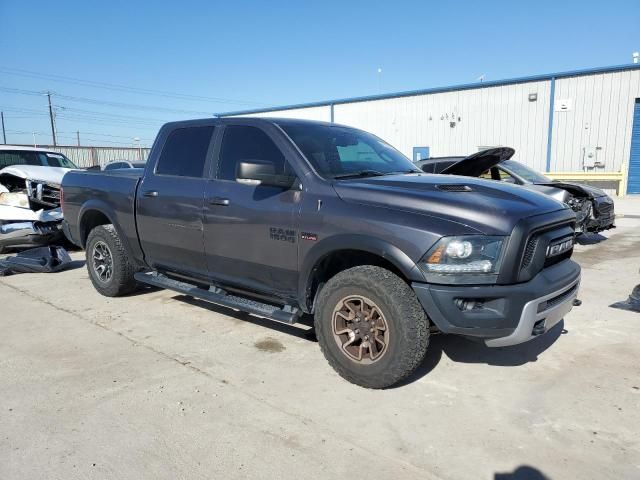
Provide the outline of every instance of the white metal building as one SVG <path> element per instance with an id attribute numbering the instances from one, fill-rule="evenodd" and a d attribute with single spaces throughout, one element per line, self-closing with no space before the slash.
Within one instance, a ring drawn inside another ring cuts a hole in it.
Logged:
<path id="1" fill-rule="evenodd" d="M 390 143 L 411 158 L 470 154 L 484 147 L 497 146 L 510 146 L 516 149 L 516 159 L 544 172 L 571 172 L 576 179 L 620 180 L 621 193 L 640 193 L 640 65 L 608 67 L 446 87 L 262 109 L 223 113 L 218 116 L 259 116 L 313 119 L 353 126 L 372 132 Z"/>

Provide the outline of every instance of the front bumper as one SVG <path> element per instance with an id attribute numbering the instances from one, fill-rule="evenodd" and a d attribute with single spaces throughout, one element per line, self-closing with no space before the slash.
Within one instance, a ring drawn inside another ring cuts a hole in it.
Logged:
<path id="1" fill-rule="evenodd" d="M 510 285 L 455 286 L 413 283 L 412 286 L 422 305 L 432 321 L 442 332 L 478 338 L 484 341 L 486 345 L 493 347 L 513 345 L 525 342 L 546 332 L 561 320 L 572 308 L 577 295 L 581 275 L 579 265 L 570 259 L 544 269 L 528 282 Z"/>
<path id="2" fill-rule="evenodd" d="M 54 222 L 39 222 L 27 221 L 25 222 L 11 222 L 0 224 L 0 247 L 25 247 L 47 245 L 59 241 L 63 236 L 60 221 Z"/>

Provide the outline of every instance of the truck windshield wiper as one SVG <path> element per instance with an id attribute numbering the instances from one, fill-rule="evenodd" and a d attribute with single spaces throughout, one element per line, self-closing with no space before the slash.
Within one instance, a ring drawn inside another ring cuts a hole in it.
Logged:
<path id="1" fill-rule="evenodd" d="M 386 173 L 385 175 L 389 175 L 406 174 L 419 173 L 423 173 L 423 171 L 421 170 L 406 170 L 402 171 L 395 171 Z"/>
<path id="2" fill-rule="evenodd" d="M 387 174 L 376 170 L 362 170 L 360 171 L 347 173 L 343 174 L 336 175 L 332 178 L 336 179 L 357 178 L 370 177 L 379 176 L 383 176 Z"/>

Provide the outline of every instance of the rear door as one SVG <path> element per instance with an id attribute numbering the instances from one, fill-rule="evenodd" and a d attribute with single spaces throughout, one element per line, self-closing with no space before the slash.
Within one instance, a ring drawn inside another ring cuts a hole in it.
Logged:
<path id="1" fill-rule="evenodd" d="M 203 206 L 206 181 L 205 174 L 208 170 L 214 129 L 214 125 L 200 125 L 176 128 L 167 133 L 157 161 L 150 162 L 149 168 L 154 165 L 153 169 L 148 168 L 138 189 L 137 208 L 137 222 L 140 241 L 147 263 L 157 270 L 180 273 L 197 278 L 207 278 L 207 269 L 204 251 L 203 226 Z"/>
<path id="2" fill-rule="evenodd" d="M 257 161 L 274 164 L 277 173 L 292 172 L 290 164 L 279 144 L 282 140 L 272 136 L 260 127 L 251 125 L 231 124 L 225 127 L 212 179 L 207 186 L 205 194 L 204 218 L 205 247 L 210 275 L 216 281 L 266 293 L 272 293 L 284 297 L 294 296 L 297 288 L 297 254 L 298 244 L 297 221 L 302 193 L 295 182 L 295 186 L 288 189 L 270 186 L 242 184 L 236 181 L 236 171 L 239 161 Z"/>

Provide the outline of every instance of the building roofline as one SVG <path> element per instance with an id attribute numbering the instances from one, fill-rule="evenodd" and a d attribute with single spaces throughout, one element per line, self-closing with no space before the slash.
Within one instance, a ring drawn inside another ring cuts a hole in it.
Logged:
<path id="1" fill-rule="evenodd" d="M 611 73 L 629 70 L 640 70 L 640 64 L 626 64 L 622 65 L 577 70 L 529 76 L 500 80 L 472 83 L 397 92 L 395 93 L 373 95 L 329 100 L 256 109 L 217 113 L 213 116 L 223 117 L 280 111 L 336 105 L 341 104 L 390 99 L 430 94 L 476 89 L 499 86 L 548 80 L 605 73 Z"/>

